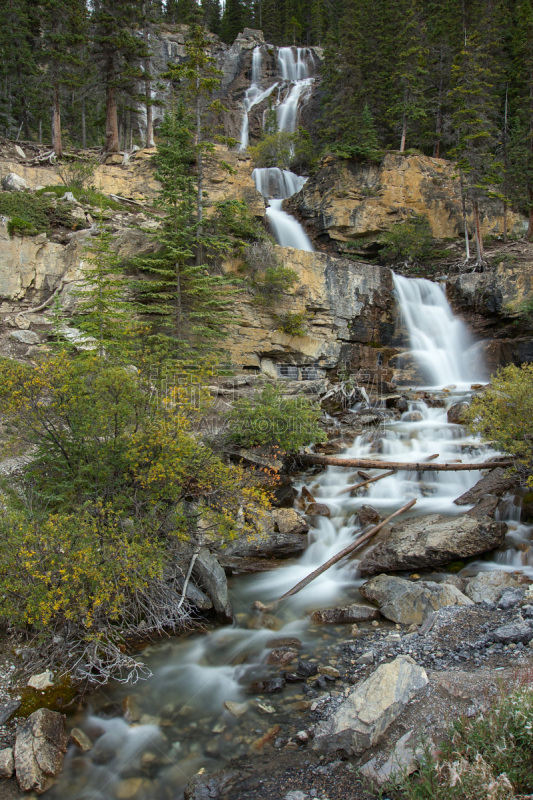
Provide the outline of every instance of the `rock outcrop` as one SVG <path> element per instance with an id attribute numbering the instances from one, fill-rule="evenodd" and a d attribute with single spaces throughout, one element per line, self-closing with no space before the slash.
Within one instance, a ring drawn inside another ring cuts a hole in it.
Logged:
<path id="1" fill-rule="evenodd" d="M 421 625 L 430 614 L 441 608 L 452 605 L 458 605 L 462 606 L 473 605 L 473 601 L 462 593 L 457 587 L 448 583 L 437 583 L 429 581 L 421 581 L 413 582 L 396 576 L 378 575 L 359 588 L 361 594 L 369 601 L 377 605 L 381 614 L 388 619 L 396 623 Z"/>
<path id="2" fill-rule="evenodd" d="M 392 526 L 384 540 L 362 559 L 359 565 L 361 575 L 374 575 L 378 573 L 443 566 L 453 561 L 475 556 L 493 549 L 503 542 L 508 526 L 503 522 L 498 522 L 488 517 L 464 516 L 449 518 L 442 515 L 435 514 L 409 519 Z"/>
<path id="3" fill-rule="evenodd" d="M 20 788 L 24 791 L 34 790 L 38 793 L 45 791 L 53 777 L 59 772 L 67 747 L 66 716 L 55 712 L 42 708 L 30 715 L 18 728 L 14 753 L 15 769 Z"/>
<path id="4" fill-rule="evenodd" d="M 410 656 L 400 656 L 390 663 L 382 665 L 365 681 L 352 692 L 331 717 L 316 726 L 313 748 L 324 753 L 340 750 L 351 755 L 357 755 L 374 745 L 402 711 L 405 706 L 428 682 L 425 670 L 417 665 Z"/>
<path id="5" fill-rule="evenodd" d="M 287 202 L 286 207 L 306 224 L 307 230 L 317 240 L 333 246 L 341 253 L 349 242 L 352 249 L 363 251 L 378 240 L 380 235 L 394 224 L 407 219 L 414 214 L 427 216 L 434 237 L 440 239 L 455 238 L 462 235 L 463 227 L 461 195 L 455 166 L 450 162 L 421 155 L 410 155 L 388 152 L 380 164 L 361 163 L 352 160 L 326 156 L 315 175 L 306 183 L 301 191 Z M 480 212 L 483 235 L 503 233 L 503 221 L 501 203 L 487 201 Z M 522 217 L 513 214 L 508 224 L 520 234 L 523 230 Z"/>

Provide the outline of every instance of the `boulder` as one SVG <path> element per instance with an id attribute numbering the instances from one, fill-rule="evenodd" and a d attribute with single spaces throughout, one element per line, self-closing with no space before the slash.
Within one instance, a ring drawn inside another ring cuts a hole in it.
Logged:
<path id="1" fill-rule="evenodd" d="M 12 748 L 8 748 L 0 750 L 0 778 L 8 779 L 12 777 L 14 772 L 14 754 Z"/>
<path id="2" fill-rule="evenodd" d="M 12 172 L 3 177 L 1 182 L 2 188 L 6 191 L 23 191 L 29 189 L 29 185 L 26 180 L 15 173 Z"/>
<path id="3" fill-rule="evenodd" d="M 213 603 L 209 597 L 191 581 L 189 581 L 185 594 L 187 600 L 200 611 L 207 611 L 213 608 Z M 178 588 L 183 592 L 184 578 L 178 579 L 176 583 Z"/>
<path id="4" fill-rule="evenodd" d="M 424 760 L 425 750 L 420 742 L 416 743 L 416 739 L 413 735 L 414 731 L 410 730 L 398 740 L 385 763 L 378 767 L 376 757 L 361 767 L 360 772 L 367 778 L 380 784 L 409 775 L 416 771 Z"/>
<path id="5" fill-rule="evenodd" d="M 277 530 L 282 534 L 307 534 L 309 530 L 309 526 L 305 519 L 293 509 L 283 508 L 273 509 L 272 514 Z"/>
<path id="6" fill-rule="evenodd" d="M 529 621 L 506 624 L 498 628 L 491 634 L 494 641 L 502 644 L 521 643 L 528 644 L 533 638 L 533 623 Z"/>
<path id="7" fill-rule="evenodd" d="M 381 615 L 378 610 L 370 606 L 359 604 L 353 604 L 345 607 L 323 609 L 313 612 L 311 616 L 312 621 L 318 624 L 350 624 L 362 621 L 379 619 Z"/>
<path id="8" fill-rule="evenodd" d="M 462 516 L 452 518 L 436 514 L 408 519 L 392 526 L 384 539 L 367 555 L 360 561 L 359 568 L 361 575 L 373 575 L 378 573 L 443 566 L 451 562 L 478 555 L 493 549 L 503 542 L 508 526 L 503 522 L 496 522 L 488 517 Z"/>
<path id="9" fill-rule="evenodd" d="M 4 725 L 20 706 L 22 701 L 18 700 L 10 700 L 5 703 L 0 705 L 0 726 Z"/>
<path id="10" fill-rule="evenodd" d="M 499 570 L 494 570 L 489 572 L 480 572 L 475 576 L 467 580 L 464 591 L 467 596 L 476 603 L 486 602 L 489 603 L 497 603 L 506 589 L 511 588 L 515 588 L 520 585 L 518 580 L 513 574 Z"/>
<path id="11" fill-rule="evenodd" d="M 458 505 L 468 505 L 476 502 L 483 496 L 489 494 L 500 497 L 513 488 L 517 482 L 516 476 L 510 475 L 504 468 L 498 467 L 490 472 L 482 478 L 469 490 L 454 501 Z"/>
<path id="12" fill-rule="evenodd" d="M 470 405 L 466 402 L 460 402 L 454 404 L 448 409 L 447 414 L 447 419 L 448 423 L 453 424 L 460 424 L 464 421 L 465 415 Z"/>
<path id="13" fill-rule="evenodd" d="M 40 341 L 38 334 L 32 331 L 28 330 L 16 330 L 9 333 L 9 338 L 15 341 L 23 344 L 32 345 L 38 344 Z"/>
<path id="14" fill-rule="evenodd" d="M 481 517 L 486 516 L 494 518 L 497 509 L 501 502 L 501 499 L 495 495 L 488 494 L 482 496 L 466 514 L 470 516 Z"/>
<path id="15" fill-rule="evenodd" d="M 361 527 L 364 528 L 371 524 L 376 525 L 380 522 L 381 518 L 380 513 L 376 509 L 369 505 L 364 504 L 360 507 L 357 514 Z"/>
<path id="16" fill-rule="evenodd" d="M 226 622 L 231 622 L 233 618 L 233 614 L 229 597 L 226 576 L 215 555 L 210 552 L 207 548 L 202 548 L 199 553 L 195 563 L 193 573 L 199 577 L 205 591 L 212 601 L 215 610 L 220 619 Z"/>
<path id="17" fill-rule="evenodd" d="M 19 727 L 17 732 L 14 755 L 16 773 L 19 784 L 22 791 L 34 790 L 38 793 L 45 791 L 53 777 L 59 772 L 67 746 L 66 719 L 64 715 L 47 709 L 41 708 L 30 715 Z"/>
<path id="18" fill-rule="evenodd" d="M 71 730 L 70 736 L 70 742 L 83 752 L 87 752 L 91 750 L 93 746 L 93 743 L 86 733 L 79 728 L 76 727 Z"/>
<path id="19" fill-rule="evenodd" d="M 341 750 L 350 755 L 358 755 L 375 744 L 403 710 L 407 703 L 429 682 L 425 670 L 417 665 L 410 656 L 398 656 L 394 661 L 382 665 L 365 681 L 349 694 L 347 698 L 329 718 L 319 723 L 315 728 L 313 748 L 318 751 L 324 753 Z"/>
<path id="20" fill-rule="evenodd" d="M 313 516 L 323 516 L 330 517 L 331 513 L 329 507 L 323 503 L 315 502 L 309 504 L 306 508 L 306 514 Z"/>
<path id="21" fill-rule="evenodd" d="M 412 582 L 396 576 L 380 575 L 373 578 L 360 588 L 360 593 L 369 601 L 377 604 L 382 615 L 394 622 L 408 625 L 413 624 L 420 625 L 433 612 L 443 607 L 454 605 L 468 606 L 473 604 L 472 600 L 464 595 L 458 588 L 450 584 L 425 581 Z"/>

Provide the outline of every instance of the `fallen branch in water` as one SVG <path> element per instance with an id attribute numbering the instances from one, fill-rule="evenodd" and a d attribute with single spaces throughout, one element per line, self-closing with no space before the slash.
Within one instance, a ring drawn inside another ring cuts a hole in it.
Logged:
<path id="1" fill-rule="evenodd" d="M 338 496 L 358 489 L 392 475 L 395 474 L 396 470 L 390 470 L 386 472 L 372 478 L 369 478 L 358 484 L 350 486 L 338 492 L 336 496 Z"/>
<path id="2" fill-rule="evenodd" d="M 394 518 L 403 513 L 411 509 L 417 502 L 416 497 L 401 508 L 388 517 L 383 521 L 361 536 L 318 568 L 271 604 L 266 606 L 258 601 L 253 603 L 253 607 L 261 611 L 271 611 L 282 601 L 297 593 L 325 571 L 351 553 L 377 533 L 384 527 Z"/>
<path id="3" fill-rule="evenodd" d="M 514 465 L 514 460 L 510 459 L 479 463 L 455 463 L 449 462 L 445 463 L 419 462 L 415 463 L 403 462 L 389 462 L 360 459 L 349 459 L 311 454 L 298 455 L 299 462 L 304 465 L 316 464 L 320 465 L 353 468 L 417 471 L 453 471 L 494 469 L 500 467 L 506 468 Z"/>

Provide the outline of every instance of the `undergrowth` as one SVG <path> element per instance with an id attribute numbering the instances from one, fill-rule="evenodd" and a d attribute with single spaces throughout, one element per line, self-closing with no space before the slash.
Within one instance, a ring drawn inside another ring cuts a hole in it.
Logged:
<path id="1" fill-rule="evenodd" d="M 71 216 L 68 205 L 59 205 L 54 207 L 47 198 L 41 197 L 38 193 L 22 192 L 0 192 L 0 216 L 5 216 L 9 218 L 8 231 L 10 235 L 29 236 L 34 236 L 58 227 L 65 227 L 75 231 L 79 226 L 79 222 Z"/>
<path id="2" fill-rule="evenodd" d="M 447 740 L 441 744 L 438 757 L 427 751 L 425 761 L 417 774 L 398 781 L 383 788 L 379 797 L 397 800 L 512 800 L 518 795 L 530 794 L 533 790 L 533 690 L 529 687 L 522 687 L 507 695 L 501 694 L 495 705 L 472 719 L 460 718 L 453 725 Z"/>
<path id="3" fill-rule="evenodd" d="M 67 192 L 71 192 L 76 200 L 87 205 L 104 209 L 119 210 L 123 209 L 123 205 L 119 202 L 114 200 L 93 187 L 83 188 L 73 185 L 61 185 L 45 186 L 34 194 L 39 196 L 45 193 L 53 192 L 59 198 L 63 197 Z"/>

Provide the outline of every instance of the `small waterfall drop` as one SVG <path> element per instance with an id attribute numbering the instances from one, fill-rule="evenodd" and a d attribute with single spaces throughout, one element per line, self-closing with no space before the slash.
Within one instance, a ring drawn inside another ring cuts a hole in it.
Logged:
<path id="1" fill-rule="evenodd" d="M 249 113 L 252 107 L 260 103 L 268 97 L 274 90 L 278 86 L 278 82 L 265 89 L 260 88 L 262 68 L 262 56 L 261 45 L 254 48 L 252 56 L 252 70 L 251 83 L 245 94 L 243 101 L 244 110 L 242 123 L 241 125 L 239 150 L 244 151 L 248 147 L 249 129 Z"/>
<path id="2" fill-rule="evenodd" d="M 299 106 L 301 102 L 309 97 L 314 79 L 310 75 L 309 60 L 313 59 L 311 51 L 307 48 L 281 47 L 278 52 L 278 62 L 282 80 L 290 85 L 285 97 L 277 107 L 277 121 L 279 130 L 291 133 L 295 131 Z"/>
<path id="3" fill-rule="evenodd" d="M 429 385 L 442 387 L 451 384 L 469 385 L 483 381 L 483 370 L 480 366 L 480 355 L 465 324 L 455 316 L 446 298 L 443 287 L 437 283 L 424 279 L 407 278 L 394 274 L 394 284 L 400 310 L 408 332 L 411 352 Z"/>
<path id="4" fill-rule="evenodd" d="M 312 243 L 299 222 L 289 214 L 282 210 L 282 201 L 302 189 L 306 179 L 287 170 L 282 170 L 278 168 L 255 168 L 252 174 L 257 189 L 268 201 L 268 206 L 266 214 L 277 242 L 281 247 L 293 247 L 300 250 L 313 251 Z"/>

